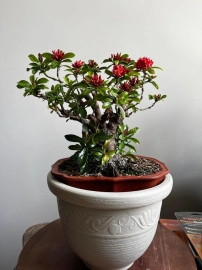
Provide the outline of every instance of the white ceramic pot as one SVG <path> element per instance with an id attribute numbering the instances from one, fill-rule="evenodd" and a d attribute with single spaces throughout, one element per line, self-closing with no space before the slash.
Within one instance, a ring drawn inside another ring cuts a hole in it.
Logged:
<path id="1" fill-rule="evenodd" d="M 163 198 L 168 196 L 172 188 L 173 181 L 171 175 L 167 174 L 163 182 L 157 186 L 146 190 L 127 192 L 101 192 L 84 190 L 68 186 L 60 182 L 49 173 L 48 176 L 48 184 L 51 191 L 58 199 L 58 207 L 64 233 L 72 249 L 84 262 L 90 269 L 97 270 L 122 270 L 127 269 L 146 251 L 154 237 L 158 223 Z"/>

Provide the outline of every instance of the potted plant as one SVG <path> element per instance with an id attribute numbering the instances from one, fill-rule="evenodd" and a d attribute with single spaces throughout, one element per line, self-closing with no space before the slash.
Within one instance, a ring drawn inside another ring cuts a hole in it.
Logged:
<path id="1" fill-rule="evenodd" d="M 155 70 L 161 68 L 153 66 L 153 61 L 146 57 L 140 58 L 136 61 L 131 59 L 127 54 L 116 53 L 104 60 L 101 66 L 93 59 L 86 62 L 79 60 L 72 62 L 73 53 L 66 53 L 61 50 L 57 50 L 50 53 L 44 53 L 37 56 L 29 55 L 31 61 L 30 66 L 27 70 L 33 72 L 28 81 L 24 80 L 18 81 L 17 88 L 24 88 L 24 96 L 32 95 L 48 102 L 48 107 L 60 117 L 79 122 L 82 128 L 80 136 L 73 134 L 65 135 L 66 140 L 73 143 L 68 148 L 75 151 L 71 157 L 59 160 L 52 167 L 52 171 L 48 175 L 48 184 L 51 191 L 57 196 L 59 211 L 65 235 L 73 249 L 83 260 L 90 269 L 127 269 L 146 250 L 153 238 L 157 226 L 162 200 L 170 193 L 172 186 L 172 178 L 165 164 L 151 158 L 134 155 L 135 149 L 134 144 L 140 143 L 134 136 L 140 128 L 134 127 L 130 129 L 128 125 L 124 123 L 124 119 L 129 117 L 134 113 L 152 108 L 160 101 L 165 99 L 167 95 L 148 95 L 151 104 L 144 108 L 140 107 L 145 94 L 145 85 L 151 84 L 158 90 Z M 56 74 L 52 76 L 54 69 Z M 49 85 L 50 80 L 53 84 Z"/>

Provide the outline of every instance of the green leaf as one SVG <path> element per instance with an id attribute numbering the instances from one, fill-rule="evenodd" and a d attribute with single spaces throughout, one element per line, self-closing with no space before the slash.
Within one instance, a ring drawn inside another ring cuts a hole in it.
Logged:
<path id="1" fill-rule="evenodd" d="M 32 84 L 35 80 L 35 79 L 34 75 L 31 75 L 30 77 L 30 81 Z"/>
<path id="2" fill-rule="evenodd" d="M 155 71 L 151 68 L 150 67 L 147 71 L 151 74 L 155 74 Z"/>
<path id="3" fill-rule="evenodd" d="M 91 93 L 91 90 L 86 88 L 82 91 L 82 95 L 85 96 Z"/>
<path id="4" fill-rule="evenodd" d="M 123 108 L 118 104 L 117 105 L 118 109 L 119 108 L 121 116 L 124 120 L 125 117 L 125 112 Z"/>
<path id="5" fill-rule="evenodd" d="M 139 140 L 135 138 L 130 138 L 130 142 L 131 141 L 137 144 L 140 144 Z M 127 136 L 126 135 L 126 137 L 127 137 Z"/>
<path id="6" fill-rule="evenodd" d="M 43 53 L 42 56 L 47 59 L 53 59 L 53 55 L 50 53 Z"/>
<path id="7" fill-rule="evenodd" d="M 112 135 L 108 135 L 104 133 L 97 133 L 94 135 L 94 139 L 93 137 L 94 142 L 103 141 L 110 140 L 113 136 Z"/>
<path id="8" fill-rule="evenodd" d="M 28 81 L 22 80 L 20 81 L 19 81 L 17 85 L 23 88 L 26 87 L 30 86 L 31 85 Z"/>
<path id="9" fill-rule="evenodd" d="M 157 89 L 159 89 L 158 84 L 157 86 L 156 82 L 152 81 L 150 83 Z"/>
<path id="10" fill-rule="evenodd" d="M 136 152 L 136 148 L 132 145 L 128 144 L 125 145 L 131 150 L 135 152 Z"/>
<path id="11" fill-rule="evenodd" d="M 87 164 L 84 164 L 84 165 L 80 167 L 80 175 L 82 175 L 86 172 L 87 168 Z"/>
<path id="12" fill-rule="evenodd" d="M 106 150 L 110 143 L 110 139 L 108 140 L 106 140 L 103 146 L 103 149 Z"/>
<path id="13" fill-rule="evenodd" d="M 102 62 L 104 63 L 108 62 L 112 62 L 113 61 L 109 59 L 106 59 Z"/>
<path id="14" fill-rule="evenodd" d="M 167 95 L 164 95 L 160 98 L 163 99 L 167 97 Z"/>
<path id="15" fill-rule="evenodd" d="M 109 155 L 105 154 L 102 158 L 102 164 L 105 164 L 111 157 Z"/>
<path id="16" fill-rule="evenodd" d="M 78 83 L 74 83 L 76 84 L 72 85 L 72 87 L 77 88 L 86 88 L 87 86 L 88 85 L 84 82 L 80 82 Z"/>
<path id="17" fill-rule="evenodd" d="M 31 61 L 34 62 L 39 63 L 39 60 L 32 54 L 31 54 L 28 56 Z"/>
<path id="18" fill-rule="evenodd" d="M 69 59 L 64 59 L 66 60 L 62 60 L 62 63 L 69 62 L 73 62 Z M 65 66 L 64 64 L 63 66 Z"/>
<path id="19" fill-rule="evenodd" d="M 123 150 L 125 146 L 125 144 L 126 143 L 122 142 L 121 143 L 120 142 L 118 146 L 119 150 Z"/>
<path id="20" fill-rule="evenodd" d="M 103 103 L 102 107 L 103 109 L 107 109 L 107 108 L 111 107 L 112 103 L 110 102 L 106 102 L 104 103 Z"/>
<path id="21" fill-rule="evenodd" d="M 154 96 L 150 94 L 148 96 L 149 100 L 155 99 L 154 98 Z"/>
<path id="22" fill-rule="evenodd" d="M 52 61 L 51 63 L 51 67 L 54 68 L 58 67 L 58 62 L 56 61 Z"/>
<path id="23" fill-rule="evenodd" d="M 162 68 L 157 66 L 154 66 L 151 68 L 155 69 L 159 69 L 163 71 L 163 69 Z"/>
<path id="24" fill-rule="evenodd" d="M 123 155 L 123 157 L 127 157 L 130 158 L 135 161 L 137 159 L 135 155 L 131 154 L 127 153 L 129 154 Z"/>
<path id="25" fill-rule="evenodd" d="M 105 70 L 105 73 L 110 76 L 114 75 L 113 74 L 111 71 L 107 70 Z"/>
<path id="26" fill-rule="evenodd" d="M 119 127 L 120 131 L 123 132 L 125 128 L 125 126 L 123 122 L 119 125 Z"/>
<path id="27" fill-rule="evenodd" d="M 74 53 L 70 52 L 68 53 L 66 53 L 63 58 L 64 59 L 68 58 L 72 58 L 76 55 Z"/>
<path id="28" fill-rule="evenodd" d="M 131 129 L 127 132 L 127 136 L 128 135 L 132 134 L 133 135 L 139 131 L 139 129 L 140 128 L 136 127 L 132 129 Z"/>
<path id="29" fill-rule="evenodd" d="M 78 144 L 74 145 L 70 145 L 68 148 L 71 150 L 82 150 L 82 146 Z"/>
<path id="30" fill-rule="evenodd" d="M 80 167 L 84 166 L 87 162 L 88 152 L 88 148 L 86 147 L 84 148 L 83 149 L 79 154 L 78 159 L 78 163 L 79 167 Z"/>
<path id="31" fill-rule="evenodd" d="M 128 54 L 124 54 L 120 56 L 122 56 L 122 58 L 128 58 L 129 55 Z"/>
<path id="32" fill-rule="evenodd" d="M 115 150 L 111 150 L 106 153 L 106 154 L 111 157 L 115 154 Z"/>
<path id="33" fill-rule="evenodd" d="M 82 140 L 82 138 L 76 135 L 70 134 L 66 135 L 65 134 L 65 139 L 72 142 L 81 142 Z"/>
<path id="34" fill-rule="evenodd" d="M 122 135 L 119 135 L 119 139 L 123 141 L 127 140 L 126 139 L 126 136 L 125 138 L 124 134 L 120 134 Z"/>
<path id="35" fill-rule="evenodd" d="M 80 107 L 79 110 L 79 112 L 82 118 L 86 118 L 87 114 L 87 112 L 85 108 L 84 107 Z"/>
<path id="36" fill-rule="evenodd" d="M 41 84 L 46 83 L 49 81 L 47 78 L 40 78 L 37 82 L 37 84 Z"/>
<path id="37" fill-rule="evenodd" d="M 91 155 L 98 157 L 101 157 L 103 154 L 100 152 L 96 151 L 92 151 Z"/>

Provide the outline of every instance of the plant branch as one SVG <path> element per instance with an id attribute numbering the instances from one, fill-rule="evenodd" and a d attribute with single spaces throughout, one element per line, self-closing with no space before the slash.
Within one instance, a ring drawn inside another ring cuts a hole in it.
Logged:
<path id="1" fill-rule="evenodd" d="M 57 77 L 59 82 L 62 83 L 62 82 L 59 75 L 60 67 L 59 65 L 57 68 Z"/>
<path id="2" fill-rule="evenodd" d="M 43 72 L 44 75 L 48 78 L 52 80 L 60 82 L 61 81 L 57 79 L 48 75 L 46 72 Z"/>
<path id="3" fill-rule="evenodd" d="M 154 101 L 154 102 L 151 106 L 144 108 L 141 109 L 137 108 L 137 110 L 142 111 L 149 109 L 150 109 L 159 101 Z"/>

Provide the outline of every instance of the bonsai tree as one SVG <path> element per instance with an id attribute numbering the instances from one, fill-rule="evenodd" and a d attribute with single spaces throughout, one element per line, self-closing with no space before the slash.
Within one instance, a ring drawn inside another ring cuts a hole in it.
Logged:
<path id="1" fill-rule="evenodd" d="M 61 117 L 81 123 L 82 131 L 80 136 L 73 134 L 64 135 L 66 139 L 74 144 L 70 145 L 68 149 L 76 151 L 70 158 L 77 161 L 79 168 L 80 174 L 85 174 L 89 169 L 93 162 L 94 169 L 99 168 L 110 160 L 114 155 L 134 159 L 136 150 L 133 143 L 138 144 L 139 142 L 133 135 L 140 129 L 136 127 L 129 129 L 128 125 L 124 124 L 124 119 L 129 117 L 134 113 L 141 111 L 150 109 L 158 102 L 165 99 L 166 95 L 147 95 L 152 104 L 145 108 L 140 107 L 145 94 L 144 87 L 147 84 L 151 84 L 157 89 L 155 69 L 160 68 L 153 66 L 153 61 L 146 57 L 140 58 L 136 61 L 132 59 L 126 54 L 117 53 L 106 59 L 100 65 L 92 59 L 87 62 L 80 60 L 72 62 L 75 53 L 66 53 L 59 49 L 48 53 L 38 54 L 37 57 L 32 54 L 28 56 L 31 61 L 30 67 L 26 69 L 32 73 L 28 80 L 22 80 L 18 82 L 17 87 L 24 89 L 24 96 L 32 95 L 37 98 L 47 101 L 51 113 L 55 112 Z M 52 75 L 54 70 L 55 76 Z"/>

